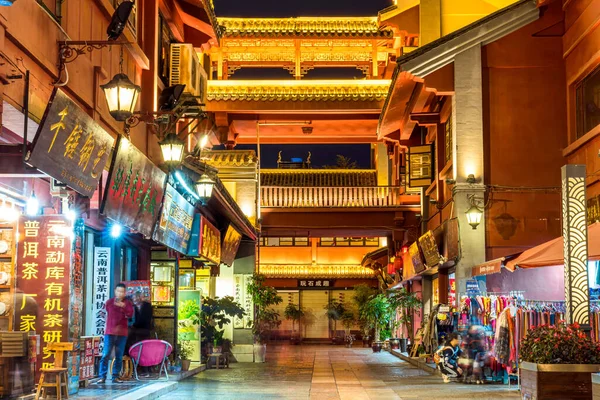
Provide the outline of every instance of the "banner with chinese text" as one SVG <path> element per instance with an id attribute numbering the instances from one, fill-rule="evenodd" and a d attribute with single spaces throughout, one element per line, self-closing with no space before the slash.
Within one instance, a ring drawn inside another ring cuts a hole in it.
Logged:
<path id="1" fill-rule="evenodd" d="M 93 283 L 92 294 L 93 301 L 92 306 L 93 329 L 92 334 L 103 337 L 105 328 L 106 320 L 105 302 L 109 299 L 110 281 L 109 277 L 111 261 L 111 247 L 94 247 Z M 101 340 L 100 347 L 102 351 L 103 344 Z"/>
<path id="2" fill-rule="evenodd" d="M 243 307 L 244 307 L 245 294 L 246 290 L 244 286 L 244 275 L 238 274 L 234 274 L 234 301 L 238 303 Z M 239 318 L 234 316 L 233 321 L 233 328 L 238 329 L 245 328 L 244 323 L 244 318 Z M 248 310 L 245 311 L 248 312 Z"/>
<path id="3" fill-rule="evenodd" d="M 74 351 L 70 353 L 67 358 L 68 375 L 69 383 L 69 394 L 73 394 L 77 393 L 79 388 L 80 356 L 79 352 L 81 332 L 83 321 L 83 240 L 85 228 L 83 219 L 80 218 L 75 221 L 73 232 L 73 237 L 71 257 L 69 303 L 69 332 L 68 341 L 74 342 Z"/>
<path id="4" fill-rule="evenodd" d="M 33 142 L 32 149 L 28 162 L 52 177 L 64 183 L 84 196 L 91 197 L 98 186 L 98 182 L 110 156 L 114 143 L 114 138 L 107 132 L 61 90 L 57 88 L 53 93 Z"/>
<path id="5" fill-rule="evenodd" d="M 194 205 L 190 204 L 173 186 L 167 183 L 166 187 L 162 210 L 159 222 L 156 227 L 153 239 L 179 252 L 185 254 L 187 251 L 193 223 L 195 209 Z"/>
<path id="6" fill-rule="evenodd" d="M 163 198 L 166 176 L 164 172 L 154 164 L 126 138 L 119 136 L 116 152 L 113 157 L 108 182 L 106 186 L 101 213 L 111 219 L 137 231 L 147 237 L 151 237 L 157 220 Z"/>
<path id="7" fill-rule="evenodd" d="M 41 336 L 41 353 L 37 358 L 37 368 L 52 368 L 55 356 L 46 348 L 50 342 L 69 341 L 69 325 L 71 242 L 73 233 L 70 221 L 63 214 L 53 216 L 23 216 L 19 221 L 16 279 L 15 314 L 16 329 L 26 332 L 34 331 Z"/>
<path id="8" fill-rule="evenodd" d="M 252 274 L 244 274 L 244 286 L 243 284 L 244 292 L 244 303 L 242 304 L 246 314 L 244 317 L 244 327 L 247 328 L 251 327 L 253 321 L 254 313 L 254 305 L 253 301 L 252 296 L 248 295 L 247 288 L 248 284 L 250 284 L 252 280 Z"/>

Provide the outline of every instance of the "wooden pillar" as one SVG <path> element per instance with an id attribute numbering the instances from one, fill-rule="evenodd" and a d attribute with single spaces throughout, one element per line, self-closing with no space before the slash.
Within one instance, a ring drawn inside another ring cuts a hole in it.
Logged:
<path id="1" fill-rule="evenodd" d="M 301 49 L 300 42 L 297 38 L 295 41 L 295 71 L 294 75 L 297 80 L 301 79 L 302 78 L 301 65 Z"/>
<path id="2" fill-rule="evenodd" d="M 217 55 L 217 76 L 218 80 L 222 80 L 223 78 L 224 68 L 223 57 L 223 53 L 221 49 L 219 47 Z"/>
<path id="3" fill-rule="evenodd" d="M 440 270 L 438 274 L 439 297 L 439 304 L 448 304 L 449 278 L 447 269 L 443 270 Z"/>
<path id="4" fill-rule="evenodd" d="M 371 78 L 376 80 L 379 75 L 378 66 L 378 52 L 377 41 L 373 39 L 372 44 L 372 59 Z"/>
<path id="5" fill-rule="evenodd" d="M 144 111 L 155 111 L 157 107 L 158 95 L 157 91 L 158 83 L 158 74 L 159 56 L 158 52 L 159 24 L 159 0 L 146 0 L 139 3 L 142 7 L 141 14 L 142 14 L 141 35 L 141 46 L 149 61 L 149 70 L 142 70 L 142 76 L 141 85 L 143 94 L 140 98 L 140 109 Z"/>

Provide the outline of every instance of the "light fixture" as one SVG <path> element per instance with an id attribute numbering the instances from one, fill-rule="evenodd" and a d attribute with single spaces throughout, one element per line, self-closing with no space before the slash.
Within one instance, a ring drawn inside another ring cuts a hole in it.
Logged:
<path id="1" fill-rule="evenodd" d="M 39 210 L 40 204 L 39 206 L 39 201 L 35 195 L 35 191 L 34 193 L 33 191 L 31 197 L 27 200 L 26 207 L 26 214 L 30 216 L 34 216 L 39 214 Z"/>
<path id="2" fill-rule="evenodd" d="M 207 134 L 205 135 L 203 135 L 199 143 L 200 149 L 204 149 L 207 145 L 209 141 L 209 135 Z"/>
<path id="3" fill-rule="evenodd" d="M 483 211 L 478 207 L 476 205 L 472 205 L 466 212 L 467 221 L 472 227 L 475 230 L 481 222 L 481 220 L 483 215 Z"/>
<path id="4" fill-rule="evenodd" d="M 163 160 L 167 165 L 171 166 L 175 166 L 181 163 L 183 156 L 185 143 L 178 138 L 175 134 L 171 133 L 166 136 L 164 140 L 159 143 L 163 156 Z"/>
<path id="5" fill-rule="evenodd" d="M 203 174 L 200 178 L 195 184 L 198 195 L 200 197 L 201 201 L 206 202 L 210 199 L 215 182 L 206 174 Z"/>
<path id="6" fill-rule="evenodd" d="M 136 85 L 123 73 L 118 73 L 106 84 L 100 86 L 104 92 L 110 114 L 116 121 L 125 121 L 132 116 L 141 90 L 140 86 Z"/>
<path id="7" fill-rule="evenodd" d="M 178 102 L 184 90 L 186 85 L 178 84 L 166 88 L 161 92 L 158 103 L 159 109 L 161 111 L 169 111 L 174 109 Z"/>
<path id="8" fill-rule="evenodd" d="M 403 245 L 401 249 L 403 254 L 406 254 L 408 252 L 409 248 L 407 245 Z"/>
<path id="9" fill-rule="evenodd" d="M 121 225 L 118 223 L 113 223 L 110 229 L 110 236 L 115 239 L 120 237 L 122 233 L 123 229 Z"/>
<path id="10" fill-rule="evenodd" d="M 477 181 L 474 175 L 475 174 L 469 174 L 466 179 L 466 182 L 469 184 L 473 184 L 477 183 Z"/>

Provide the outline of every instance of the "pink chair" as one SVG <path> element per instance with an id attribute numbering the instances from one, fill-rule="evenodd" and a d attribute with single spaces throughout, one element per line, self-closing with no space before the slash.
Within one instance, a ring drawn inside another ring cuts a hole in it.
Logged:
<path id="1" fill-rule="evenodd" d="M 160 379 L 163 369 L 168 381 L 168 373 L 166 365 L 167 358 L 171 353 L 173 348 L 171 344 L 165 341 L 156 339 L 152 339 L 150 340 L 146 340 L 136 343 L 130 347 L 129 354 L 134 364 L 135 379 L 139 381 L 140 380 L 137 373 L 137 367 L 142 366 L 146 367 L 155 366 L 160 364 L 159 374 L 158 379 Z"/>

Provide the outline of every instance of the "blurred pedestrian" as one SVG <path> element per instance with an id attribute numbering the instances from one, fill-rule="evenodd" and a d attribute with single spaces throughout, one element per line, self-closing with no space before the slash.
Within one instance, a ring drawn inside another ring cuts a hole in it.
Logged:
<path id="1" fill-rule="evenodd" d="M 434 358 L 439 369 L 442 374 L 444 383 L 447 383 L 458 380 L 462 376 L 463 370 L 458 365 L 458 357 L 460 356 L 461 352 L 459 345 L 460 343 L 460 337 L 458 333 L 454 332 L 449 334 L 447 338 L 446 345 L 438 350 Z"/>

